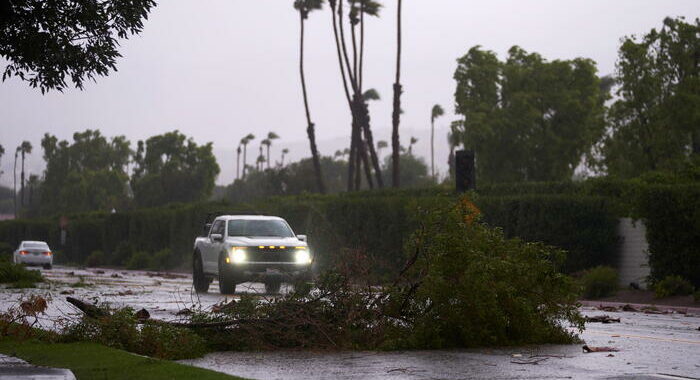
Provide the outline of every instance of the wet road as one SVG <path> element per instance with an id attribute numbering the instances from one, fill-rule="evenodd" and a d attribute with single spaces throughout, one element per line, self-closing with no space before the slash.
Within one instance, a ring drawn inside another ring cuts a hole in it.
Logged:
<path id="1" fill-rule="evenodd" d="M 640 312 L 603 312 L 586 306 L 581 312 L 589 316 L 606 314 L 613 318 L 621 318 L 621 323 L 609 324 L 589 323 L 582 337 L 589 346 L 609 346 L 617 348 L 619 352 L 582 353 L 581 345 L 550 345 L 531 347 L 450 351 L 376 352 L 352 352 L 330 353 L 321 352 L 213 353 L 199 359 L 183 361 L 188 364 L 255 379 L 462 379 L 470 378 L 491 379 L 613 379 L 700 378 L 700 315 L 686 314 L 647 314 Z M 67 295 L 89 301 L 96 299 L 118 306 L 131 306 L 137 309 L 146 308 L 154 318 L 174 320 L 178 310 L 195 305 L 207 308 L 226 299 L 220 295 L 215 282 L 208 294 L 198 295 L 191 291 L 191 281 L 188 275 L 102 269 L 57 268 L 43 273 L 51 282 L 37 289 L 0 289 L 0 311 L 17 304 L 20 298 L 32 294 L 39 294 L 49 299 L 48 317 L 42 320 L 44 327 L 51 328 L 56 321 L 79 314 L 64 300 Z M 263 294 L 263 284 L 245 284 L 239 287 L 240 291 Z"/>

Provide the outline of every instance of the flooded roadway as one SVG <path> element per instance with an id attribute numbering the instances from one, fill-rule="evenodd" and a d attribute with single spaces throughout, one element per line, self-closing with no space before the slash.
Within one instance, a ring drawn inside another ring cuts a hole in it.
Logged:
<path id="1" fill-rule="evenodd" d="M 591 307 L 583 307 L 582 312 L 589 316 L 604 315 L 621 319 L 621 323 L 588 323 L 581 337 L 590 346 L 608 346 L 616 348 L 618 352 L 583 353 L 581 345 L 548 345 L 528 347 L 448 351 L 375 352 L 307 352 L 287 351 L 246 353 L 232 352 L 211 353 L 200 359 L 181 361 L 188 364 L 254 379 L 465 379 L 473 378 L 484 379 L 658 379 L 700 378 L 700 313 L 647 314 L 640 312 L 603 312 Z M 113 305 L 147 309 L 154 318 L 174 320 L 179 310 L 197 305 L 206 308 L 225 300 L 214 283 L 209 293 L 197 295 L 191 291 L 191 279 L 186 275 L 103 269 L 58 268 L 43 273 L 51 282 L 37 289 L 0 289 L 0 311 L 15 305 L 22 296 L 39 294 L 50 299 L 47 318 L 41 322 L 48 328 L 60 318 L 78 316 L 78 312 L 64 301 L 67 295 L 88 301 L 99 300 Z M 263 284 L 243 284 L 239 291 L 263 294 Z"/>

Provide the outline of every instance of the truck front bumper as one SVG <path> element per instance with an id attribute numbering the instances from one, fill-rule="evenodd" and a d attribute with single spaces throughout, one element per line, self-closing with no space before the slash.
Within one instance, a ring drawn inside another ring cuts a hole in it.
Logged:
<path id="1" fill-rule="evenodd" d="M 312 264 L 280 263 L 245 263 L 243 264 L 230 264 L 234 272 L 234 277 L 238 283 L 245 282 L 265 281 L 269 280 L 286 282 L 300 280 L 306 281 L 311 280 L 312 274 Z"/>

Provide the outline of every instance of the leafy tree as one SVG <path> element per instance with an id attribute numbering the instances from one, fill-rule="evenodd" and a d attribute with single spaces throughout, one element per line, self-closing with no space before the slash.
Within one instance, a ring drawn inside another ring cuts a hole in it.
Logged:
<path id="1" fill-rule="evenodd" d="M 400 173 L 401 175 L 399 179 L 402 187 L 423 187 L 433 184 L 428 172 L 428 167 L 423 158 L 415 156 L 407 152 L 400 154 L 401 165 L 400 163 L 401 170 Z M 390 170 L 393 164 L 393 155 L 390 155 L 385 158 L 384 165 L 384 170 Z"/>
<path id="2" fill-rule="evenodd" d="M 607 169 L 608 173 L 624 177 L 637 176 L 647 171 L 677 169 L 692 158 L 696 160 L 700 157 L 700 18 L 689 24 L 682 18 L 666 18 L 660 30 L 653 29 L 641 38 L 625 37 L 619 50 L 616 78 L 618 85 L 617 100 L 610 109 L 611 130 L 601 148 L 603 169 Z"/>
<path id="3" fill-rule="evenodd" d="M 145 141 L 139 141 L 134 160 L 135 167 L 131 180 L 135 203 L 139 206 L 150 207 L 175 202 L 189 202 L 205 200 L 211 195 L 215 180 L 220 170 L 212 151 L 212 143 L 199 146 L 192 140 L 177 131 L 173 131 L 162 135 L 154 136 Z"/>
<path id="4" fill-rule="evenodd" d="M 237 180 L 226 188 L 225 199 L 233 203 L 243 203 L 270 196 L 283 195 L 291 195 L 316 192 L 315 182 L 310 179 L 315 177 L 315 170 L 312 158 L 308 158 L 292 163 L 286 166 L 278 167 L 263 171 L 252 171 L 245 180 Z M 321 157 L 322 173 L 327 184 L 329 192 L 335 193 L 342 191 L 345 187 L 347 171 L 347 162 L 334 160 L 330 157 Z"/>
<path id="5" fill-rule="evenodd" d="M 113 208 L 125 208 L 128 202 L 127 188 L 128 178 L 125 170 L 131 154 L 130 143 L 124 136 L 113 137 L 109 141 L 98 130 L 88 130 L 74 134 L 72 144 L 65 140 L 59 141 L 55 135 L 45 134 L 41 142 L 46 166 L 43 183 L 41 183 L 41 195 L 40 214 L 53 215 L 61 213 L 73 213 L 94 210 L 109 210 Z"/>
<path id="6" fill-rule="evenodd" d="M 304 31 L 305 21 L 308 17 L 309 13 L 313 11 L 322 9 L 323 4 L 323 0 L 296 0 L 293 7 L 299 12 L 300 18 L 300 49 L 299 68 L 303 98 L 304 105 L 307 124 L 307 135 L 309 140 L 314 166 L 317 189 L 319 193 L 325 193 L 326 190 L 322 175 L 319 154 L 316 142 L 315 125 L 312 121 L 309 107 L 304 68 Z M 269 167 L 269 153 L 268 155 L 268 169 Z"/>
<path id="7" fill-rule="evenodd" d="M 43 93 L 52 89 L 62 91 L 66 86 L 66 76 L 78 88 L 82 88 L 85 80 L 95 80 L 96 76 L 106 76 L 110 70 L 116 70 L 116 60 L 120 55 L 117 49 L 120 39 L 127 39 L 129 35 L 139 34 L 143 27 L 143 22 L 156 4 L 154 0 L 118 0 L 77 1 L 59 0 L 54 1 L 32 0 L 0 1 L 0 56 L 9 61 L 3 73 L 3 80 L 15 76 L 27 81 L 33 87 L 39 87 Z"/>
<path id="8" fill-rule="evenodd" d="M 499 61 L 495 54 L 475 46 L 464 56 L 458 60 L 458 67 L 454 75 L 457 85 L 455 96 L 457 113 L 464 117 L 458 126 L 464 147 L 475 150 L 477 159 L 477 173 L 486 181 L 514 181 L 531 180 L 540 181 L 569 179 L 585 154 L 590 153 L 594 143 L 605 133 L 604 104 L 610 95 L 601 88 L 601 79 L 597 76 L 595 63 L 589 59 L 557 60 L 549 62 L 536 53 L 529 53 L 516 46 L 512 47 L 505 62 Z"/>
<path id="9" fill-rule="evenodd" d="M 435 104 L 431 111 L 431 175 L 435 181 L 436 177 L 435 176 L 434 155 L 434 123 L 437 118 L 444 115 L 444 110 L 439 104 Z"/>

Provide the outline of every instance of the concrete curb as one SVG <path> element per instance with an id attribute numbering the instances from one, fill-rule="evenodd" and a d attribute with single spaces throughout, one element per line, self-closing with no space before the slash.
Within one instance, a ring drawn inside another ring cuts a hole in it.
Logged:
<path id="1" fill-rule="evenodd" d="M 76 380 L 74 374 L 68 369 L 45 367 L 32 365 L 21 359 L 0 354 L 0 380 L 22 380 L 26 379 L 57 380 Z"/>

